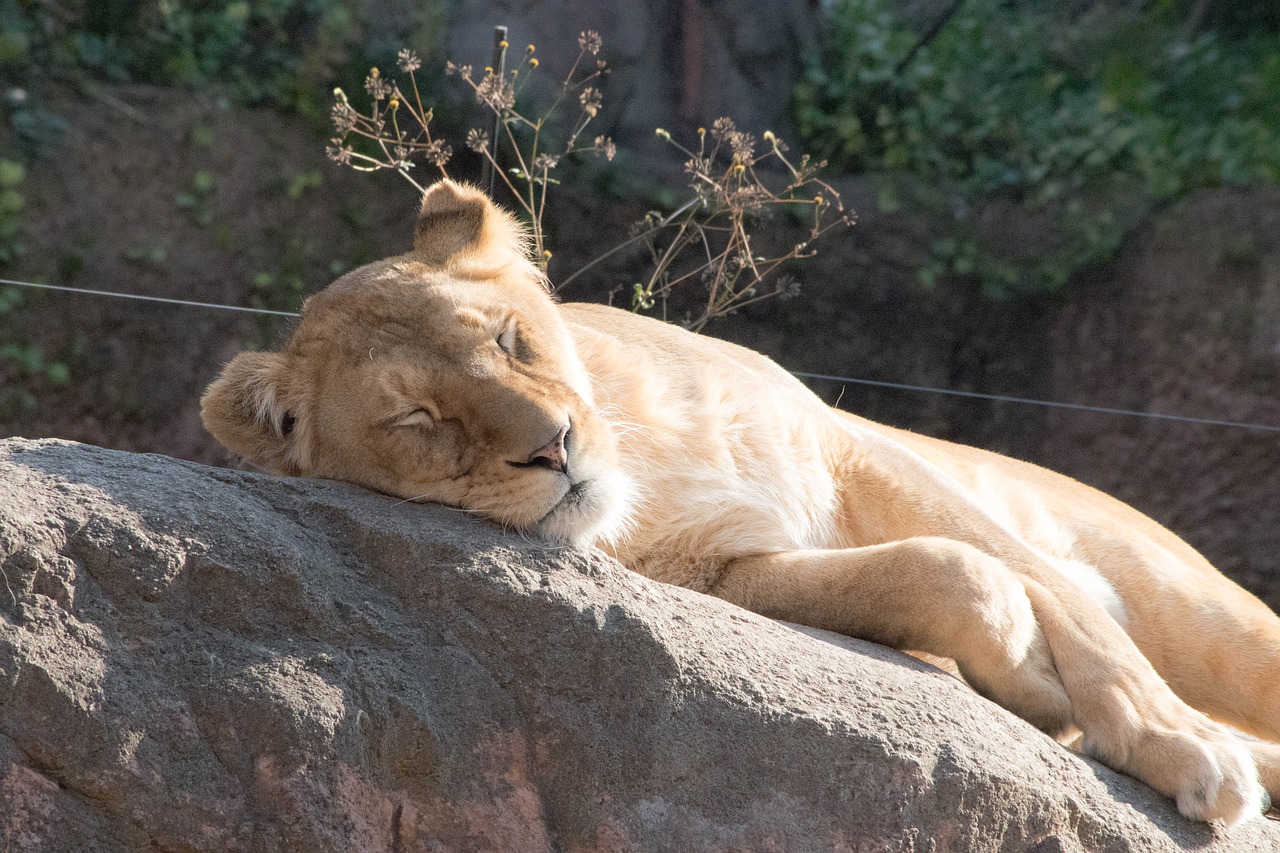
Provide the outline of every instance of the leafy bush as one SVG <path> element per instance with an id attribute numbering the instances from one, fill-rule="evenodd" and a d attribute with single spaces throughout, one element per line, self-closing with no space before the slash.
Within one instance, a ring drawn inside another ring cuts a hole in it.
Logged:
<path id="1" fill-rule="evenodd" d="M 55 389 L 67 385 L 70 375 L 67 366 L 59 361 L 49 361 L 40 347 L 24 342 L 0 343 L 0 417 L 11 417 L 34 410 L 36 403 L 35 389 Z M 25 202 L 20 190 L 25 174 L 24 168 L 16 162 L 0 158 L 0 271 L 19 258 L 25 250 L 19 241 L 22 230 L 22 212 Z M 24 303 L 23 294 L 17 287 L 0 287 L 0 322 Z"/>
<path id="2" fill-rule="evenodd" d="M 190 86 L 225 85 L 236 100 L 246 103 L 273 103 L 320 114 L 320 94 L 352 68 L 367 67 L 370 56 L 394 55 L 391 45 L 409 44 L 425 55 L 435 53 L 443 18 L 443 2 L 348 0 L 72 0 L 54 3 L 25 0 L 0 0 L 0 64 L 86 74 L 96 79 Z"/>
<path id="3" fill-rule="evenodd" d="M 1134 197 L 1150 206 L 1204 187 L 1280 183 L 1280 31 L 1235 26 L 1238 17 L 1223 19 L 1223 30 L 1189 34 L 1183 7 L 1166 0 L 1140 13 L 1133 4 L 1093 3 L 1081 14 L 1078 5 L 980 0 L 952 4 L 936 33 L 900 18 L 902 5 L 884 0 L 838 0 L 831 8 L 831 28 L 823 54 L 815 58 L 796 94 L 797 123 L 811 146 L 845 168 L 887 172 L 881 195 L 883 207 L 920 203 L 953 211 L 958 219 L 954 235 L 934 246 L 932 262 L 921 273 L 926 282 L 948 273 L 979 275 L 991 295 L 1052 291 L 1062 286 L 1075 270 L 1113 254 L 1131 223 Z M 1012 201 L 1039 213 L 1058 227 L 1054 243 L 1025 258 L 999 234 L 984 234 L 975 215 L 995 200 Z"/>

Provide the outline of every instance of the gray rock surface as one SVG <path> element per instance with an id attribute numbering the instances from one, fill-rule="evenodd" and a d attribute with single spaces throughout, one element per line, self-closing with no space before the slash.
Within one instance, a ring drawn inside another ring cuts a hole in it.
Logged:
<path id="1" fill-rule="evenodd" d="M 1134 781 L 1074 755 L 946 676 L 883 647 L 776 624 L 707 597 L 640 579 L 600 554 L 527 542 L 450 510 L 406 504 L 341 484 L 275 478 L 61 442 L 12 440 L 0 443 L 0 844 L 3 850 L 562 851 L 1248 851 L 1280 850 L 1280 825 L 1258 821 L 1230 831 L 1182 820 L 1169 802 Z"/>

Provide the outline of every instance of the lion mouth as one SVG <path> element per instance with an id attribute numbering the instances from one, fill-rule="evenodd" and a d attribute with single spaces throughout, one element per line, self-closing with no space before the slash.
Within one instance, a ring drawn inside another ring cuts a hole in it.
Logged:
<path id="1" fill-rule="evenodd" d="M 589 501 L 590 480 L 582 480 L 571 484 L 566 492 L 547 514 L 548 517 L 559 511 L 570 509 L 577 509 Z"/>
<path id="2" fill-rule="evenodd" d="M 586 493 L 591 481 L 587 480 L 583 480 L 571 485 L 569 489 L 559 503 L 558 506 L 576 506 L 586 501 Z"/>
<path id="3" fill-rule="evenodd" d="M 537 523 L 543 524 L 559 514 L 567 512 L 580 511 L 591 502 L 591 481 L 585 479 L 571 484 L 562 496 L 545 514 Z"/>
<path id="4" fill-rule="evenodd" d="M 631 493 L 630 481 L 618 472 L 606 469 L 569 485 L 551 508 L 535 525 L 537 532 L 552 539 L 568 542 L 588 543 L 601 538 L 612 541 L 622 534 L 625 526 L 628 498 Z"/>

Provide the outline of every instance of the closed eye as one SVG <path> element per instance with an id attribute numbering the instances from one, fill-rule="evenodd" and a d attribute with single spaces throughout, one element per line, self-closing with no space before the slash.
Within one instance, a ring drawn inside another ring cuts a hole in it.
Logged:
<path id="1" fill-rule="evenodd" d="M 501 350 L 508 355 L 514 355 L 517 338 L 517 325 L 514 315 L 506 320 L 502 329 L 495 339 Z"/>
<path id="2" fill-rule="evenodd" d="M 397 417 L 390 421 L 388 425 L 393 428 L 406 427 L 431 427 L 435 425 L 436 419 L 426 408 L 418 408 L 404 415 Z"/>

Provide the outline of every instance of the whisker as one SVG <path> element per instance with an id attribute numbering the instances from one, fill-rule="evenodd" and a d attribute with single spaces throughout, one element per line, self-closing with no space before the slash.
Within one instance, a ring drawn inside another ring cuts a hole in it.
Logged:
<path id="1" fill-rule="evenodd" d="M 419 502 L 427 499 L 427 495 L 420 495 L 420 496 L 402 499 L 392 504 L 392 507 L 397 507 L 405 503 L 414 502 Z"/>

